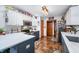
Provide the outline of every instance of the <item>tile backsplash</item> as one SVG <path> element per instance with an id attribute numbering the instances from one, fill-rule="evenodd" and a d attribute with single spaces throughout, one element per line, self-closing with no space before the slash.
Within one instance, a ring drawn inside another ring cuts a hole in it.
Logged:
<path id="1" fill-rule="evenodd" d="M 21 26 L 11 25 L 6 25 L 6 33 L 12 33 L 16 32 L 21 31 Z"/>
<path id="2" fill-rule="evenodd" d="M 79 30 L 78 32 L 79 29 L 79 26 L 77 25 L 72 25 L 76 30 L 77 31 L 76 34 L 79 34 Z M 67 27 L 71 27 L 69 26 L 71 25 L 67 26 Z"/>
<path id="3" fill-rule="evenodd" d="M 76 30 L 79 30 L 79 26 L 75 26 Z M 76 34 L 79 34 L 79 31 L 77 31 Z"/>

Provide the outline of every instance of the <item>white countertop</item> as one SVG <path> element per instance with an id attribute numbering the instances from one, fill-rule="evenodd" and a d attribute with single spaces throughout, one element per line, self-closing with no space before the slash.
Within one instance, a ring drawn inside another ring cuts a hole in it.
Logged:
<path id="1" fill-rule="evenodd" d="M 8 48 L 9 48 L 22 42 L 30 39 L 34 37 L 33 35 L 27 35 L 23 33 L 11 33 L 13 34 L 1 35 L 0 36 L 0 51 L 5 49 Z"/>
<path id="2" fill-rule="evenodd" d="M 61 32 L 62 35 L 66 45 L 70 53 L 79 53 L 79 43 L 75 42 L 69 41 L 66 36 L 68 36 L 79 37 L 79 35 L 78 34 L 74 34 L 63 32 Z"/>

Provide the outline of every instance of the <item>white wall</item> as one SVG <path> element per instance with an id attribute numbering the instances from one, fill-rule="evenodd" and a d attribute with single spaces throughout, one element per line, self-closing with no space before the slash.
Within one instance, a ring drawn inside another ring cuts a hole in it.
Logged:
<path id="1" fill-rule="evenodd" d="M 48 18 L 44 19 L 44 36 L 47 36 L 47 19 Z"/>

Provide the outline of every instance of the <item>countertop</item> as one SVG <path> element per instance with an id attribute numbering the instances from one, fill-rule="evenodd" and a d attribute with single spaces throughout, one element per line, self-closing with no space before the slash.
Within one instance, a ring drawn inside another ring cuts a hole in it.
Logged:
<path id="1" fill-rule="evenodd" d="M 63 38 L 67 47 L 69 51 L 69 53 L 79 53 L 79 43 L 75 42 L 69 41 L 66 36 L 68 36 L 79 37 L 79 35 L 78 34 L 74 34 L 63 32 L 61 32 Z"/>
<path id="2" fill-rule="evenodd" d="M 29 35 L 22 33 L 11 33 L 13 34 L 0 35 L 0 51 L 4 50 L 18 44 L 30 39 L 36 36 L 31 35 Z"/>

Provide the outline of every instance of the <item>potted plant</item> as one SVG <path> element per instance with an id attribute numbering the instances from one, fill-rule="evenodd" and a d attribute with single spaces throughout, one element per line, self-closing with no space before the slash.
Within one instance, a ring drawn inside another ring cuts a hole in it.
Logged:
<path id="1" fill-rule="evenodd" d="M 0 30 L 0 35 L 2 35 L 4 31 L 1 27 Z"/>

